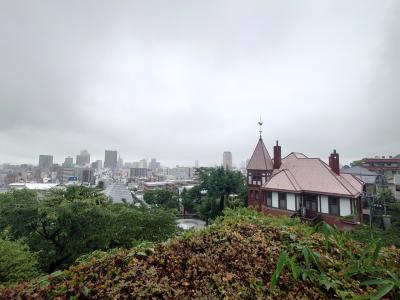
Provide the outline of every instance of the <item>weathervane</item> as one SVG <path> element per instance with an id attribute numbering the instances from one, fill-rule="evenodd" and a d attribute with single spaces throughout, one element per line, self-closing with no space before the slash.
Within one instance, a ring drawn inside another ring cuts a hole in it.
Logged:
<path id="1" fill-rule="evenodd" d="M 262 137 L 262 127 L 263 123 L 260 116 L 260 121 L 258 123 L 260 127 L 259 134 L 260 132 L 260 140 Z"/>

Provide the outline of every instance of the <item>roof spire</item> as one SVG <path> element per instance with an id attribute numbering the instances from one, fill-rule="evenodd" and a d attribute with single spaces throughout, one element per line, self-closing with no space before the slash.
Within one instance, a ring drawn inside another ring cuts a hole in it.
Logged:
<path id="1" fill-rule="evenodd" d="M 259 134 L 260 132 L 260 139 L 262 139 L 262 127 L 263 123 L 261 119 L 261 117 L 260 115 L 260 119 L 258 123 L 260 127 Z"/>

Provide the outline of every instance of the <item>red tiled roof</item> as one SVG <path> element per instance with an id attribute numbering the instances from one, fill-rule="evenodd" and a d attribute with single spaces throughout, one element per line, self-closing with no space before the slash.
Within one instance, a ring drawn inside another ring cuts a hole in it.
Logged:
<path id="1" fill-rule="evenodd" d="M 249 170 L 272 170 L 273 168 L 273 164 L 270 156 L 268 152 L 262 139 L 260 138 L 258 142 L 250 160 L 247 166 L 248 171 Z"/>
<path id="2" fill-rule="evenodd" d="M 268 182 L 263 185 L 263 188 L 270 190 L 284 190 L 296 192 L 311 192 L 338 195 L 348 197 L 357 197 L 362 191 L 362 184 L 357 180 L 346 175 L 338 175 L 332 171 L 328 165 L 318 158 L 308 158 L 303 155 L 299 155 L 295 153 L 292 153 L 284 158 L 279 172 L 275 173 Z"/>
<path id="3" fill-rule="evenodd" d="M 287 170 L 281 170 L 276 173 L 276 174 L 272 176 L 268 183 L 268 187 L 271 188 L 278 190 L 290 191 L 295 192 L 301 192 L 301 188 L 291 173 Z"/>

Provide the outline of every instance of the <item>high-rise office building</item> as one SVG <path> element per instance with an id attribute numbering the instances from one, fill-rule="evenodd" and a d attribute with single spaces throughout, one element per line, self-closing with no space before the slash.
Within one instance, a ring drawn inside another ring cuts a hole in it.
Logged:
<path id="1" fill-rule="evenodd" d="M 83 169 L 82 172 L 81 182 L 85 184 L 94 184 L 94 173 L 93 169 L 87 168 L 88 169 Z"/>
<path id="2" fill-rule="evenodd" d="M 52 167 L 53 163 L 53 156 L 51 155 L 40 155 L 39 158 L 39 168 L 44 169 L 50 169 Z"/>
<path id="3" fill-rule="evenodd" d="M 199 168 L 199 161 L 197 160 L 195 160 L 195 168 Z"/>
<path id="4" fill-rule="evenodd" d="M 223 166 L 225 170 L 232 170 L 232 155 L 230 151 L 226 151 L 224 152 L 223 153 Z"/>
<path id="5" fill-rule="evenodd" d="M 80 166 L 90 165 L 90 155 L 87 150 L 82 150 L 79 155 L 76 156 L 76 164 Z"/>
<path id="6" fill-rule="evenodd" d="M 147 160 L 143 158 L 143 160 L 142 158 L 139 162 L 139 168 L 146 168 L 147 170 Z"/>
<path id="7" fill-rule="evenodd" d="M 66 157 L 64 163 L 63 162 L 63 167 L 70 168 L 74 167 L 73 166 L 73 158 L 71 157 Z"/>
<path id="8" fill-rule="evenodd" d="M 147 178 L 148 174 L 147 172 L 148 172 L 147 168 L 130 168 L 130 178 Z"/>
<path id="9" fill-rule="evenodd" d="M 98 160 L 94 162 L 91 164 L 91 167 L 95 170 L 101 170 L 102 168 L 102 160 Z"/>
<path id="10" fill-rule="evenodd" d="M 154 159 L 156 158 L 152 158 L 148 165 L 148 168 L 152 170 L 153 171 L 154 171 L 160 168 L 160 163 L 156 161 L 158 160 Z"/>
<path id="11" fill-rule="evenodd" d="M 120 169 L 122 169 L 124 164 L 123 162 L 123 158 L 120 156 L 119 156 L 117 164 L 117 167 Z"/>
<path id="12" fill-rule="evenodd" d="M 104 168 L 116 169 L 117 165 L 118 158 L 118 154 L 117 151 L 113 150 L 105 150 L 105 157 L 104 164 Z"/>

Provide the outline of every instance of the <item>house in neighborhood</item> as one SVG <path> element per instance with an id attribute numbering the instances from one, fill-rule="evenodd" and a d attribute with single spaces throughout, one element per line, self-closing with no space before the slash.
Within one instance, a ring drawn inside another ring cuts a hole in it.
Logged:
<path id="1" fill-rule="evenodd" d="M 267 214 L 276 215 L 289 215 L 298 214 L 303 218 L 312 220 L 319 216 L 328 223 L 343 228 L 350 227 L 362 221 L 362 212 L 361 193 L 363 192 L 364 182 L 352 174 L 340 173 L 339 160 L 339 154 L 334 150 L 329 159 L 329 165 L 318 158 L 310 158 L 301 153 L 293 152 L 282 159 L 281 154 L 281 147 L 277 142 L 273 149 L 274 157 L 270 156 L 260 134 L 258 142 L 247 167 L 248 204 Z"/>

